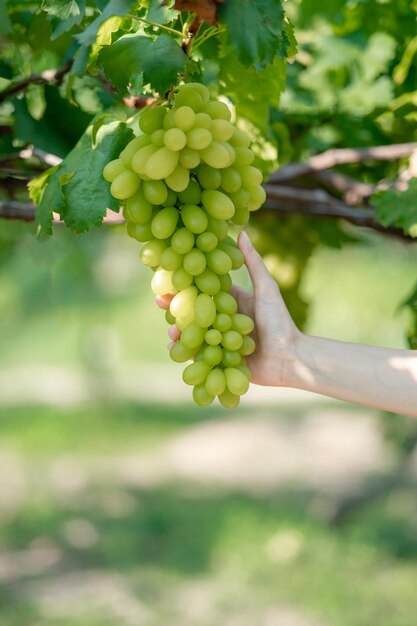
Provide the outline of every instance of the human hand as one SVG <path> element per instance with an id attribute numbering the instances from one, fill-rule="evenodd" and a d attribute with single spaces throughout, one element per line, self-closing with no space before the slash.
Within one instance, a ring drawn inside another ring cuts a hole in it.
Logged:
<path id="1" fill-rule="evenodd" d="M 262 385 L 285 386 L 291 386 L 291 366 L 294 361 L 297 343 L 302 335 L 291 318 L 277 285 L 265 266 L 261 257 L 253 247 L 246 233 L 242 230 L 238 239 L 238 246 L 244 256 L 254 289 L 252 293 L 236 286 L 232 286 L 232 292 L 238 303 L 239 312 L 249 316 L 255 321 L 255 328 L 252 334 L 256 344 L 256 351 L 245 359 L 252 374 L 252 382 Z M 160 308 L 167 309 L 173 296 L 169 294 L 162 296 L 157 296 L 156 301 Z M 180 332 L 175 326 L 171 326 L 168 332 L 171 339 L 176 342 L 180 337 Z"/>

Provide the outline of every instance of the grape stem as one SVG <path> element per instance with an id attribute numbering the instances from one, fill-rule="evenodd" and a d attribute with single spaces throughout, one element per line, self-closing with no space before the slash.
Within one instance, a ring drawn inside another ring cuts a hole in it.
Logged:
<path id="1" fill-rule="evenodd" d="M 186 39 L 189 37 L 178 31 L 176 30 L 171 28 L 164 25 L 159 24 L 142 17 L 136 16 L 132 14 L 126 14 L 126 16 L 131 18 L 142 22 L 170 33 L 182 39 Z"/>

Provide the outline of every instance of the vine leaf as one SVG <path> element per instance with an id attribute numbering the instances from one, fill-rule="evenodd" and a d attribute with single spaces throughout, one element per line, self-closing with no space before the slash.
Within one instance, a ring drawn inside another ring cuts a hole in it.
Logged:
<path id="1" fill-rule="evenodd" d="M 407 232 L 409 231 L 412 236 L 417 236 L 417 178 L 412 178 L 407 189 L 403 191 L 392 190 L 380 191 L 371 196 L 371 205 L 375 207 L 377 216 L 383 226 L 387 227 L 393 225 L 403 228 Z"/>
<path id="2" fill-rule="evenodd" d="M 0 32 L 5 33 L 11 33 L 12 29 L 8 15 L 7 9 L 6 5 L 5 0 L 0 0 Z"/>
<path id="3" fill-rule="evenodd" d="M 95 122 L 89 126 L 74 148 L 60 165 L 47 171 L 30 183 L 29 189 L 32 200 L 37 204 L 37 221 L 39 234 L 52 232 L 52 212 L 58 212 L 69 228 L 75 232 L 83 232 L 88 230 L 94 225 L 99 226 L 108 208 L 118 210 L 118 204 L 110 194 L 110 184 L 103 179 L 102 172 L 105 164 L 116 157 L 134 135 L 125 123 L 114 120 L 108 123 L 103 123 L 98 129 L 94 127 Z M 93 130 L 95 131 L 95 141 L 93 146 L 92 140 Z"/>
<path id="4" fill-rule="evenodd" d="M 142 35 L 130 34 L 122 37 L 109 46 L 104 46 L 99 54 L 98 61 L 106 76 L 123 95 L 127 93 L 129 84 L 138 85 L 137 76 L 143 73 L 144 84 L 150 84 L 155 91 L 162 94 L 169 89 L 170 85 L 177 82 L 177 73 L 183 73 L 187 62 L 187 57 L 175 40 L 166 35 L 161 35 L 155 40 Z"/>
<path id="5" fill-rule="evenodd" d="M 280 50 L 283 38 L 284 18 L 284 12 L 280 0 L 229 0 L 219 7 L 219 19 L 226 25 L 230 42 L 234 48 L 240 61 L 245 65 L 256 64 L 264 65 L 272 62 L 275 56 Z"/>
<path id="6" fill-rule="evenodd" d="M 85 12 L 86 0 L 42 0 L 41 9 L 47 13 L 49 19 L 55 28 L 51 38 L 55 39 L 60 35 L 69 30 L 75 25 L 79 24 L 82 20 Z"/>

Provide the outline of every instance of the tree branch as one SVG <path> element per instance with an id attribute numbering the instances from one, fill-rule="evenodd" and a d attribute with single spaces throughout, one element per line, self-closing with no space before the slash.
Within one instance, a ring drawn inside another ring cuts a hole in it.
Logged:
<path id="1" fill-rule="evenodd" d="M 0 93 L 0 103 L 1 103 L 11 96 L 13 96 L 22 91 L 32 84 L 44 84 L 55 83 L 56 85 L 60 85 L 64 77 L 70 70 L 73 64 L 73 58 L 63 66 L 57 70 L 53 69 L 46 70 L 39 74 L 33 74 L 10 86 L 1 92 Z"/>

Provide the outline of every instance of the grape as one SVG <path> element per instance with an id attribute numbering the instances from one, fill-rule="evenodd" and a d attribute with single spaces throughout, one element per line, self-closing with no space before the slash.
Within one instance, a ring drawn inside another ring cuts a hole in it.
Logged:
<path id="1" fill-rule="evenodd" d="M 193 398 L 197 405 L 202 406 L 207 406 L 211 404 L 214 400 L 214 396 L 210 395 L 207 391 L 204 384 L 200 385 L 194 386 L 193 393 Z"/>
<path id="2" fill-rule="evenodd" d="M 110 191 L 113 196 L 117 199 L 122 200 L 126 199 L 133 195 L 138 189 L 140 184 L 140 180 L 137 175 L 133 172 L 129 170 L 125 170 L 116 176 L 113 181 L 111 185 Z"/>
<path id="3" fill-rule="evenodd" d="M 192 313 L 187 316 L 185 317 L 179 317 L 175 318 L 175 325 L 177 326 L 178 330 L 183 331 L 194 321 Z"/>
<path id="4" fill-rule="evenodd" d="M 246 393 L 249 387 L 249 381 L 246 375 L 237 368 L 226 368 L 224 371 L 227 387 L 232 394 L 238 395 L 242 395 Z"/>
<path id="5" fill-rule="evenodd" d="M 220 275 L 219 278 L 221 289 L 222 291 L 229 292 L 232 286 L 232 280 L 230 274 Z"/>
<path id="6" fill-rule="evenodd" d="M 237 169 L 233 167 L 228 167 L 228 168 L 221 170 L 221 186 L 224 191 L 228 193 L 235 193 L 241 188 L 242 184 L 241 177 Z"/>
<path id="7" fill-rule="evenodd" d="M 195 114 L 192 108 L 188 106 L 181 106 L 176 110 L 174 115 L 175 123 L 176 127 L 184 131 L 190 130 L 193 126 L 195 121 Z"/>
<path id="8" fill-rule="evenodd" d="M 184 269 L 192 276 L 196 276 L 200 274 L 205 270 L 206 266 L 206 259 L 204 253 L 197 249 L 198 248 L 194 248 L 184 255 L 183 264 Z"/>
<path id="9" fill-rule="evenodd" d="M 213 233 L 207 231 L 202 233 L 197 237 L 196 242 L 197 247 L 204 252 L 210 252 L 215 250 L 218 243 L 218 240 L 214 233 Z"/>
<path id="10" fill-rule="evenodd" d="M 209 189 L 217 189 L 221 184 L 222 180 L 222 176 L 220 171 L 208 165 L 203 164 L 198 167 L 197 171 L 198 179 L 202 187 Z"/>
<path id="11" fill-rule="evenodd" d="M 181 203 L 186 204 L 190 204 L 195 205 L 199 203 L 201 199 L 201 192 L 200 185 L 195 180 L 191 178 L 186 189 L 178 193 L 178 197 Z"/>
<path id="12" fill-rule="evenodd" d="M 164 145 L 164 141 L 165 131 L 162 129 L 158 129 L 153 132 L 151 136 L 151 140 L 152 144 L 158 147 L 162 147 Z"/>
<path id="13" fill-rule="evenodd" d="M 232 320 L 230 316 L 226 314 L 222 313 L 218 313 L 213 323 L 213 327 L 222 333 L 226 332 L 230 330 L 232 326 Z"/>
<path id="14" fill-rule="evenodd" d="M 240 365 L 242 358 L 239 352 L 240 351 L 224 349 L 222 355 L 222 364 L 226 367 L 237 367 Z M 232 331 L 227 331 L 230 332 Z"/>
<path id="15" fill-rule="evenodd" d="M 126 217 L 136 223 L 144 225 L 148 223 L 152 217 L 153 205 L 145 198 L 142 186 L 136 193 L 127 200 L 125 207 Z"/>
<path id="16" fill-rule="evenodd" d="M 237 303 L 235 299 L 231 294 L 221 291 L 214 296 L 215 303 L 218 311 L 222 313 L 226 314 L 230 316 L 236 313 L 237 309 Z"/>
<path id="17" fill-rule="evenodd" d="M 222 335 L 219 331 L 213 328 L 207 331 L 205 336 L 205 340 L 207 344 L 211 346 L 215 346 L 221 343 Z"/>
<path id="18" fill-rule="evenodd" d="M 162 268 L 169 271 L 173 271 L 178 269 L 182 267 L 183 260 L 183 256 L 174 251 L 172 247 L 167 247 L 163 252 L 160 259 L 160 264 Z"/>
<path id="19" fill-rule="evenodd" d="M 191 231 L 186 228 L 181 228 L 176 231 L 172 238 L 171 243 L 172 248 L 176 253 L 181 254 L 185 254 L 191 250 L 194 246 L 194 236 Z"/>
<path id="20" fill-rule="evenodd" d="M 238 350 L 242 347 L 243 341 L 242 335 L 234 330 L 228 330 L 223 334 L 222 339 L 222 344 L 226 350 L 234 351 Z"/>
<path id="21" fill-rule="evenodd" d="M 187 146 L 194 150 L 202 150 L 208 147 L 211 143 L 213 138 L 210 131 L 206 129 L 202 128 L 192 128 L 187 134 Z"/>
<path id="22" fill-rule="evenodd" d="M 166 184 L 173 190 L 177 192 L 181 192 L 185 190 L 188 186 L 189 182 L 189 170 L 185 168 L 179 163 L 174 170 L 170 175 L 166 177 Z"/>
<path id="23" fill-rule="evenodd" d="M 177 201 L 177 194 L 172 190 L 168 188 L 167 189 L 167 198 L 165 202 L 165 206 L 175 206 Z"/>
<path id="24" fill-rule="evenodd" d="M 168 110 L 165 115 L 163 119 L 163 123 L 162 125 L 164 130 L 170 130 L 170 129 L 175 127 L 175 111 L 173 110 Z"/>
<path id="25" fill-rule="evenodd" d="M 173 361 L 178 362 L 185 362 L 191 359 L 193 355 L 193 350 L 185 347 L 178 341 L 173 344 L 173 345 L 170 349 L 170 356 Z"/>
<path id="26" fill-rule="evenodd" d="M 221 102 L 216 101 L 212 101 L 203 105 L 202 111 L 208 114 L 213 119 L 222 119 L 230 122 L 231 113 L 227 105 Z"/>
<path id="27" fill-rule="evenodd" d="M 141 135 L 137 137 L 130 141 L 121 153 L 119 157 L 122 161 L 126 167 L 131 167 L 132 158 L 137 151 L 151 143 L 151 138 L 147 135 Z"/>
<path id="28" fill-rule="evenodd" d="M 168 194 L 166 186 L 163 181 L 151 181 L 144 181 L 142 187 L 144 196 L 149 203 L 156 205 L 161 205 L 165 203 L 167 198 Z"/>
<path id="29" fill-rule="evenodd" d="M 142 131 L 147 134 L 152 134 L 156 130 L 161 128 L 163 119 L 165 115 L 166 109 L 161 107 L 151 107 L 153 108 L 146 109 L 142 112 L 139 118 L 139 126 Z"/>
<path id="30" fill-rule="evenodd" d="M 103 176 L 107 182 L 112 182 L 120 174 L 126 170 L 125 166 L 121 158 L 117 158 L 107 163 L 103 170 Z"/>
<path id="31" fill-rule="evenodd" d="M 160 265 L 160 259 L 163 252 L 167 246 L 166 242 L 158 239 L 152 239 L 141 248 L 140 257 L 143 263 L 151 267 L 155 267 Z"/>
<path id="32" fill-rule="evenodd" d="M 236 155 L 234 148 L 227 142 L 223 142 L 221 145 L 225 148 L 228 153 L 229 157 L 228 167 L 229 166 L 230 166 L 234 163 Z"/>
<path id="33" fill-rule="evenodd" d="M 226 380 L 225 375 L 220 368 L 215 368 L 211 370 L 206 379 L 205 384 L 206 389 L 209 394 L 214 396 L 219 395 L 225 391 L 226 387 Z"/>
<path id="34" fill-rule="evenodd" d="M 175 231 L 178 219 L 178 213 L 176 208 L 172 207 L 166 207 L 158 212 L 155 216 L 152 221 L 151 227 L 152 233 L 157 239 L 166 239 L 170 237 Z"/>
<path id="35" fill-rule="evenodd" d="M 232 137 L 233 133 L 233 125 L 229 122 L 223 119 L 216 119 L 212 121 L 211 129 L 210 129 L 214 140 L 221 142 L 226 141 Z"/>
<path id="36" fill-rule="evenodd" d="M 200 291 L 206 294 L 211 295 L 217 294 L 220 290 L 220 282 L 218 277 L 211 270 L 207 269 L 200 274 L 195 277 L 195 283 Z"/>
<path id="37" fill-rule="evenodd" d="M 223 393 L 218 396 L 220 403 L 226 408 L 232 409 L 236 408 L 239 404 L 240 403 L 240 399 L 239 395 L 232 394 L 227 388 Z"/>
<path id="38" fill-rule="evenodd" d="M 208 88 L 204 84 L 191 82 L 179 86 L 178 90 L 180 93 L 184 91 L 191 90 L 196 91 L 200 96 L 203 102 L 208 102 L 210 95 Z"/>
<path id="39" fill-rule="evenodd" d="M 141 242 L 146 242 L 152 239 L 152 234 L 150 222 L 144 225 L 132 223 L 127 223 L 127 231 L 130 236 Z"/>
<path id="40" fill-rule="evenodd" d="M 241 251 L 239 250 L 234 242 L 231 244 L 227 242 L 220 242 L 218 246 L 219 250 L 227 254 L 231 261 L 231 270 L 239 269 L 243 265 L 244 261 L 244 257 Z"/>
<path id="41" fill-rule="evenodd" d="M 207 230 L 215 234 L 218 240 L 218 241 L 222 241 L 226 238 L 228 230 L 228 223 L 224 220 L 220 220 L 211 216 L 212 215 L 207 215 L 208 224 L 207 225 Z"/>
<path id="42" fill-rule="evenodd" d="M 193 277 L 189 274 L 186 271 L 183 267 L 180 267 L 174 271 L 172 277 L 172 282 L 175 289 L 179 291 L 183 290 L 188 286 L 192 285 L 193 281 Z M 162 264 L 162 255 L 161 257 L 161 266 Z"/>
<path id="43" fill-rule="evenodd" d="M 187 106 L 195 110 L 199 109 L 203 102 L 201 95 L 195 90 L 190 88 L 188 89 L 179 90 L 179 93 L 175 97 L 175 106 Z"/>
<path id="44" fill-rule="evenodd" d="M 148 160 L 158 149 L 157 147 L 152 144 L 143 147 L 136 152 L 133 156 L 131 162 L 131 166 L 134 171 L 141 176 L 144 175 Z"/>
<path id="45" fill-rule="evenodd" d="M 235 146 L 235 166 L 251 165 L 254 160 L 254 155 L 253 151 L 246 147 L 241 147 Z"/>
<path id="46" fill-rule="evenodd" d="M 173 298 L 170 303 L 169 309 L 171 313 L 174 317 L 187 317 L 191 315 L 194 316 L 194 310 L 195 302 L 198 296 L 198 292 L 195 286 L 190 286 L 177 293 Z"/>
<path id="47" fill-rule="evenodd" d="M 252 379 L 252 374 L 250 370 L 244 363 L 242 357 L 242 363 L 236 367 L 242 372 L 243 372 L 250 382 Z"/>
<path id="48" fill-rule="evenodd" d="M 191 170 L 198 166 L 200 162 L 200 157 L 198 152 L 186 146 L 181 152 L 180 159 L 180 163 L 185 167 Z"/>
<path id="49" fill-rule="evenodd" d="M 194 322 L 191 322 L 183 331 L 180 340 L 183 345 L 188 348 L 195 349 L 199 347 L 203 343 L 205 334 L 205 330 L 199 326 Z"/>
<path id="50" fill-rule="evenodd" d="M 233 203 L 228 196 L 221 192 L 216 190 L 209 189 L 202 192 L 202 202 L 208 213 L 214 218 L 222 220 L 227 220 L 233 217 L 235 210 Z"/>
<path id="51" fill-rule="evenodd" d="M 246 166 L 240 166 L 239 171 L 243 185 L 246 189 L 257 186 L 261 184 L 263 179 L 262 174 L 257 168 L 251 165 Z"/>
<path id="52" fill-rule="evenodd" d="M 197 296 L 194 310 L 195 320 L 197 324 L 204 328 L 208 328 L 214 322 L 216 315 L 216 306 L 212 298 L 206 294 L 202 293 Z"/>
<path id="53" fill-rule="evenodd" d="M 145 167 L 145 173 L 150 179 L 157 180 L 163 179 L 172 174 L 178 163 L 178 153 L 170 150 L 164 146 L 165 147 L 158 148 L 149 158 Z"/>
<path id="54" fill-rule="evenodd" d="M 201 157 L 205 163 L 214 168 L 223 168 L 227 167 L 230 163 L 230 156 L 228 151 L 226 147 L 220 142 L 213 141 L 208 147 L 201 151 Z"/>
<path id="55" fill-rule="evenodd" d="M 154 294 L 158 295 L 162 295 L 166 294 L 173 293 L 174 289 L 172 283 L 172 272 L 161 268 L 159 268 L 154 274 L 151 283 L 151 288 Z"/>
<path id="56" fill-rule="evenodd" d="M 250 199 L 248 203 L 248 209 L 251 211 L 257 210 L 262 206 L 266 199 L 266 193 L 264 188 L 260 185 L 253 187 L 250 191 Z"/>
<path id="57" fill-rule="evenodd" d="M 168 323 L 168 324 L 172 325 L 175 324 L 175 318 L 170 312 L 168 308 L 165 312 L 165 318 Z"/>
<path id="58" fill-rule="evenodd" d="M 242 346 L 240 350 L 240 352 L 243 356 L 247 356 L 251 354 L 255 351 L 256 345 L 254 340 L 249 336 L 244 336 L 243 339 Z"/>
<path id="59" fill-rule="evenodd" d="M 217 346 L 211 346 L 209 345 L 204 348 L 203 357 L 204 361 L 208 364 L 214 366 L 219 364 L 222 360 L 223 351 L 220 346 L 216 345 Z"/>
<path id="60" fill-rule="evenodd" d="M 217 274 L 222 275 L 227 274 L 232 268 L 232 262 L 228 254 L 219 249 L 206 253 L 207 264 L 210 269 Z"/>
<path id="61" fill-rule="evenodd" d="M 232 317 L 232 328 L 238 332 L 242 335 L 246 335 L 253 331 L 254 327 L 254 322 L 249 316 L 238 313 L 235 313 Z"/>
<path id="62" fill-rule="evenodd" d="M 194 126 L 197 128 L 204 128 L 210 130 L 210 129 L 212 125 L 212 120 L 210 116 L 206 113 L 202 112 L 198 112 L 195 117 L 195 122 Z"/>
<path id="63" fill-rule="evenodd" d="M 205 231 L 208 225 L 208 219 L 206 214 L 204 210 L 196 205 L 183 205 L 181 209 L 181 218 L 184 224 L 192 233 L 199 234 Z"/>
<path id="64" fill-rule="evenodd" d="M 237 147 L 249 148 L 250 143 L 250 139 L 248 135 L 246 133 L 235 127 L 233 133 L 233 134 L 229 141 L 232 146 Z"/>
<path id="65" fill-rule="evenodd" d="M 233 217 L 233 222 L 238 225 L 245 225 L 249 220 L 249 210 L 246 206 L 242 208 L 237 208 L 235 209 L 235 213 Z"/>
<path id="66" fill-rule="evenodd" d="M 243 209 L 247 210 L 247 206 L 250 200 L 250 193 L 245 189 L 242 188 L 237 191 L 229 194 L 229 196 L 236 208 L 237 209 Z"/>
<path id="67" fill-rule="evenodd" d="M 183 379 L 186 384 L 191 385 L 197 385 L 203 383 L 206 379 L 211 369 L 210 365 L 203 361 L 197 361 L 187 366 L 183 372 Z"/>
<path id="68" fill-rule="evenodd" d="M 164 143 L 167 148 L 172 151 L 180 151 L 185 146 L 187 141 L 187 137 L 183 130 L 176 128 L 171 128 L 165 132 L 164 139 Z"/>

